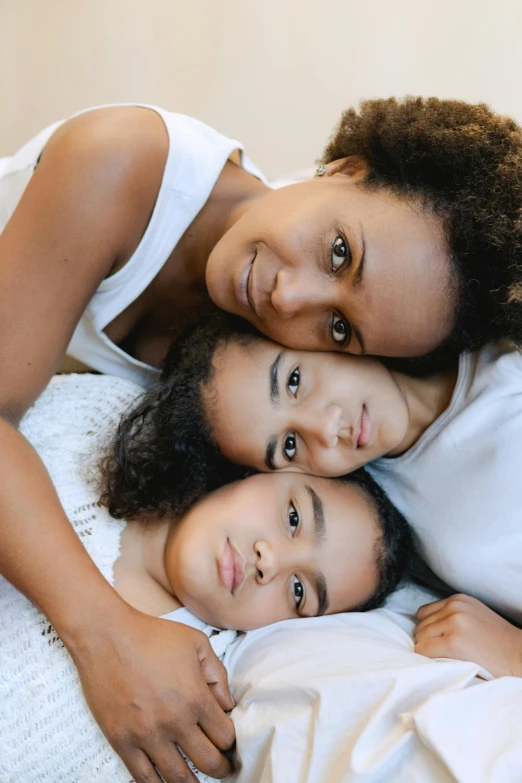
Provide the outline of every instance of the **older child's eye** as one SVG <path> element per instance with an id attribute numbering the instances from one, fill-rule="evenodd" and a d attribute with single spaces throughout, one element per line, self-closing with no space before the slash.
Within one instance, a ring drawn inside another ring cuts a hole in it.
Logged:
<path id="1" fill-rule="evenodd" d="M 343 347 L 349 343 L 351 336 L 351 332 L 350 328 L 346 322 L 338 316 L 334 314 L 332 321 L 332 338 L 336 345 Z"/>
<path id="2" fill-rule="evenodd" d="M 287 384 L 287 387 L 291 394 L 295 397 L 297 393 L 299 387 L 300 377 L 300 371 L 298 367 L 290 373 Z"/>
<path id="3" fill-rule="evenodd" d="M 292 578 L 293 580 L 293 594 L 297 609 L 300 609 L 302 605 L 304 597 L 304 587 L 300 580 L 294 575 Z"/>
<path id="4" fill-rule="evenodd" d="M 338 235 L 332 245 L 331 257 L 332 267 L 332 272 L 335 273 L 344 263 L 347 258 L 351 262 L 351 253 L 347 242 L 342 235 Z"/>
<path id="5" fill-rule="evenodd" d="M 292 533 L 293 537 L 299 526 L 299 515 L 292 501 L 289 506 L 288 515 L 288 520 Z"/>
<path id="6" fill-rule="evenodd" d="M 284 438 L 283 449 L 283 454 L 286 460 L 291 461 L 294 459 L 296 452 L 296 438 L 295 433 L 290 433 Z"/>

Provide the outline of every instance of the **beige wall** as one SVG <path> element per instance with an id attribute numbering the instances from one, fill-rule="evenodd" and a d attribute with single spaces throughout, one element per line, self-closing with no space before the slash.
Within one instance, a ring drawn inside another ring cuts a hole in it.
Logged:
<path id="1" fill-rule="evenodd" d="M 82 107 L 105 102 L 140 100 L 191 114 L 242 140 L 252 158 L 271 176 L 313 163 L 343 108 L 363 97 L 411 93 L 434 94 L 490 102 L 495 108 L 522 118 L 522 2 L 515 0 L 283 0 L 0 0 L 0 102 L 3 108 L 0 130 L 0 154 L 7 154 L 44 125 Z"/>

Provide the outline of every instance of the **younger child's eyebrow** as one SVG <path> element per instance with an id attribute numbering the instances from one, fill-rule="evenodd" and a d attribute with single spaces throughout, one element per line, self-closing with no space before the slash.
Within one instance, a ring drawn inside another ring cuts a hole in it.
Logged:
<path id="1" fill-rule="evenodd" d="M 315 491 L 310 485 L 306 485 L 306 489 L 311 498 L 314 521 L 315 540 L 317 545 L 326 539 L 326 526 L 324 508 L 322 501 Z M 318 608 L 315 616 L 322 616 L 328 608 L 329 602 L 327 587 L 324 575 L 321 571 L 317 571 L 315 578 L 315 585 L 318 598 Z"/>

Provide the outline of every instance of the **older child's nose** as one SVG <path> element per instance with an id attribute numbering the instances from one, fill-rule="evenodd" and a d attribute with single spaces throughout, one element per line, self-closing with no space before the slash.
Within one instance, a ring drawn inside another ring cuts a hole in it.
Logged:
<path id="1" fill-rule="evenodd" d="M 292 317 L 311 307 L 326 303 L 328 292 L 328 287 L 320 275 L 284 268 L 279 270 L 276 276 L 274 288 L 271 295 L 272 307 L 284 318 Z"/>
<path id="2" fill-rule="evenodd" d="M 303 425 L 303 431 L 308 433 L 308 436 L 316 440 L 322 446 L 326 448 L 333 448 L 337 445 L 342 417 L 342 409 L 337 405 L 333 404 L 329 404 L 321 408 L 317 408 L 306 411 L 305 416 L 306 418 Z"/>

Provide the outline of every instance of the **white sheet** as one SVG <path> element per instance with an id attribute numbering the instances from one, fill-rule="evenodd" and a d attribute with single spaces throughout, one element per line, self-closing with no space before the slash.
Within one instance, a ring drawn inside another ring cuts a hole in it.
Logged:
<path id="1" fill-rule="evenodd" d="M 498 782 L 522 780 L 522 680 L 508 677 L 486 683 L 476 678 L 477 673 L 489 676 L 475 664 L 450 660 L 436 661 L 414 654 L 411 632 L 414 626 L 408 614 L 433 597 L 413 587 L 398 592 L 386 608 L 363 614 L 348 614 L 316 619 L 288 621 L 250 633 L 230 647 L 225 657 L 234 696 L 238 704 L 233 713 L 237 735 L 237 745 L 242 767 L 233 779 L 239 783 L 375 783 L 402 783 L 462 781 L 466 783 Z"/>

